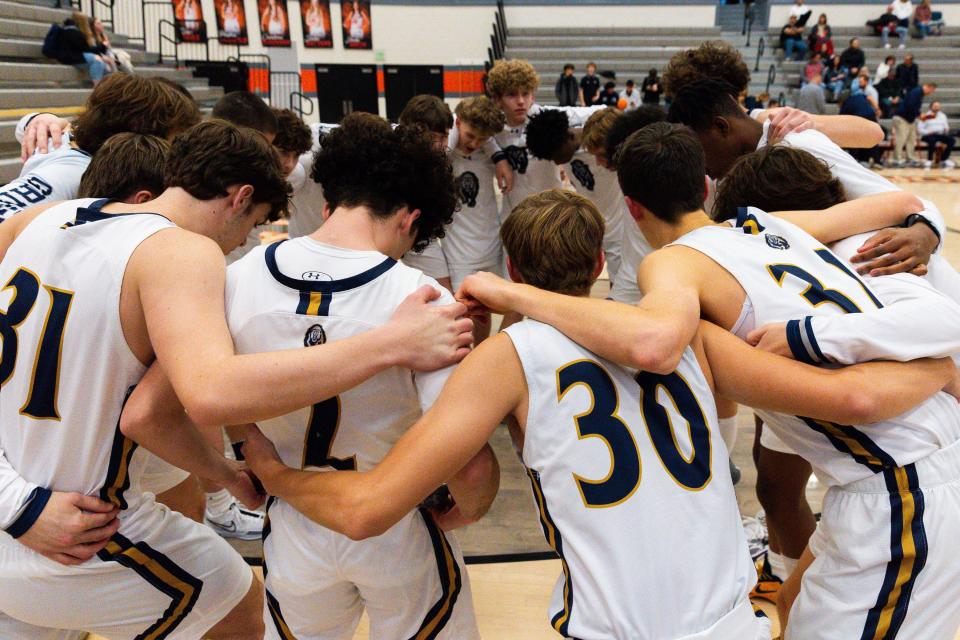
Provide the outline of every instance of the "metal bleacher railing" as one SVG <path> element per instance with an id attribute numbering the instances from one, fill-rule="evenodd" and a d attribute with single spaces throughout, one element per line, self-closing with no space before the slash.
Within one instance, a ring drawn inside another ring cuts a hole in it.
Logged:
<path id="1" fill-rule="evenodd" d="M 492 32 L 490 37 L 491 45 L 487 50 L 488 58 L 484 65 L 487 72 L 497 60 L 501 59 L 505 56 L 507 37 L 507 31 L 506 16 L 503 1 L 498 0 L 496 6 L 495 21 L 491 24 Z"/>

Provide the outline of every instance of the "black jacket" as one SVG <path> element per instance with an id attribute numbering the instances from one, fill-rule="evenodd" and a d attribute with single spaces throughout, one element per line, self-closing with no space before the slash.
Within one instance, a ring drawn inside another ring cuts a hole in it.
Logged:
<path id="1" fill-rule="evenodd" d="M 561 75 L 555 86 L 555 95 L 559 102 L 559 106 L 577 106 L 579 102 L 578 94 L 579 90 L 579 84 L 577 80 L 574 76 Z"/>
<path id="2" fill-rule="evenodd" d="M 897 80 L 900 84 L 902 89 L 906 92 L 919 84 L 918 71 L 918 65 L 912 64 L 908 66 L 902 63 L 896 67 L 895 74 Z"/>
<path id="3" fill-rule="evenodd" d="M 58 53 L 56 58 L 61 64 L 75 65 L 86 63 L 82 53 L 102 53 L 94 47 L 91 47 L 88 43 L 82 32 L 76 27 L 71 25 L 65 25 L 61 31 L 58 41 Z"/>
<path id="4" fill-rule="evenodd" d="M 851 69 L 855 68 L 860 69 L 864 67 L 865 63 L 865 53 L 860 49 L 856 49 L 849 47 L 843 51 L 840 57 L 840 62 L 841 66 Z"/>

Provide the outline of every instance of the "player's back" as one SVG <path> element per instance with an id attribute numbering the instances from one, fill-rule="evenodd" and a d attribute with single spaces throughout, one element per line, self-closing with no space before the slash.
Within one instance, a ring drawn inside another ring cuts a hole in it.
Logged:
<path id="1" fill-rule="evenodd" d="M 6 311 L 0 324 L 3 343 L 1 371 L 3 401 L 0 405 L 0 440 L 11 464 L 26 479 L 48 489 L 97 495 L 122 507 L 138 499 L 138 474 L 129 468 L 135 445 L 120 434 L 118 421 L 128 390 L 140 380 L 146 368 L 128 348 L 120 321 L 120 293 L 127 261 L 140 243 L 155 232 L 174 226 L 167 218 L 153 214 L 105 215 L 99 211 L 105 200 L 84 199 L 56 204 L 33 220 L 8 249 L 0 267 L 0 279 L 5 285 Z"/>
<path id="2" fill-rule="evenodd" d="M 788 329 L 788 338 L 814 352 L 820 349 L 807 319 L 817 316 L 875 312 L 883 307 L 883 292 L 898 283 L 923 289 L 922 295 L 942 295 L 913 275 L 899 274 L 865 282 L 854 272 L 853 267 L 796 226 L 754 208 L 742 208 L 733 227 L 719 226 L 702 227 L 685 235 L 673 243 L 696 249 L 711 258 L 736 278 L 746 293 L 744 308 L 732 332 L 744 339 L 754 328 L 770 323 L 800 320 Z M 845 484 L 871 475 L 882 468 L 901 466 L 920 459 L 960 438 L 960 408 L 945 394 L 938 394 L 905 414 L 885 423 L 855 427 L 765 412 L 758 412 L 783 440 L 811 462 L 823 480 L 831 484 Z M 905 339 L 902 330 L 886 336 L 870 336 L 874 340 L 887 340 L 892 344 Z"/>
<path id="3" fill-rule="evenodd" d="M 745 542 L 711 390 L 692 350 L 687 348 L 675 373 L 668 375 L 636 374 L 596 356 L 549 326 L 530 320 L 506 328 L 520 358 L 530 394 L 522 456 L 528 470 L 545 537 L 563 559 L 564 574 L 555 588 L 550 611 L 554 628 L 567 637 L 670 640 L 704 631 L 744 602 L 756 578 Z M 748 606 L 738 611 L 748 628 L 756 623 Z M 753 635 L 725 635 L 750 639 Z"/>

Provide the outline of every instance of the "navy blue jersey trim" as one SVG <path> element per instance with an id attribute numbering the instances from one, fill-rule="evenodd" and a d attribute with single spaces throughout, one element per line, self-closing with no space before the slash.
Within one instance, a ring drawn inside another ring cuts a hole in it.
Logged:
<path id="1" fill-rule="evenodd" d="M 332 293 L 345 291 L 357 288 L 374 280 L 396 265 L 397 261 L 391 258 L 387 258 L 378 265 L 358 274 L 345 279 L 321 282 L 309 281 L 293 278 L 284 274 L 279 270 L 275 255 L 278 247 L 287 240 L 268 245 L 265 254 L 265 261 L 272 276 L 283 285 L 296 290 L 323 293 Z"/>

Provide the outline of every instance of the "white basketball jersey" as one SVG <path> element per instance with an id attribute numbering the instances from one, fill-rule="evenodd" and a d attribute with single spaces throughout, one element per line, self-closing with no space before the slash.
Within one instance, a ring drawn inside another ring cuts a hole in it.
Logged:
<path id="1" fill-rule="evenodd" d="M 528 320 L 506 328 L 520 358 L 530 395 L 522 457 L 528 470 L 545 538 L 562 558 L 563 574 L 555 586 L 550 609 L 552 626 L 565 637 L 648 640 L 684 637 L 707 629 L 745 600 L 757 577 L 746 544 L 727 463 L 728 454 L 720 435 L 713 396 L 692 350 L 687 348 L 676 371 L 668 376 L 633 372 L 598 357 L 546 324 Z"/>
<path id="2" fill-rule="evenodd" d="M 147 368 L 131 353 L 122 331 L 119 311 L 121 286 L 127 262 L 140 243 L 155 233 L 175 225 L 157 214 L 108 215 L 100 211 L 106 200 L 82 199 L 54 205 L 31 222 L 9 248 L 0 266 L 0 279 L 4 284 L 4 313 L 0 322 L 3 346 L 0 374 L 3 401 L 0 405 L 0 443 L 11 465 L 27 480 L 54 491 L 73 491 L 100 497 L 124 509 L 139 501 L 139 474 L 130 467 L 136 445 L 119 432 L 119 417 L 128 392 L 141 378 Z"/>
<path id="3" fill-rule="evenodd" d="M 494 136 L 495 141 L 506 156 L 514 172 L 514 184 L 510 192 L 504 194 L 502 201 L 501 221 L 506 219 L 517 205 L 526 197 L 548 189 L 558 188 L 562 186 L 559 167 L 552 161 L 538 159 L 529 152 L 526 146 L 526 122 L 518 127 L 508 127 Z"/>
<path id="4" fill-rule="evenodd" d="M 468 156 L 457 149 L 451 149 L 449 153 L 461 203 L 460 209 L 454 213 L 453 222 L 445 227 L 445 235 L 441 242 L 443 252 L 448 264 L 457 267 L 479 267 L 498 261 L 500 255 L 499 216 L 494 188 L 494 165 L 491 154 L 497 148 L 489 141 L 484 146 Z"/>
<path id="5" fill-rule="evenodd" d="M 579 195 L 583 196 L 595 204 L 604 218 L 605 230 L 603 246 L 607 254 L 607 268 L 610 280 L 614 281 L 621 265 L 622 244 L 624 239 L 624 220 L 628 215 L 625 210 L 626 206 L 616 173 L 599 166 L 594 155 L 580 148 L 575 153 L 570 163 L 564 166 L 570 181 Z"/>
<path id="6" fill-rule="evenodd" d="M 637 224 L 626 211 L 623 226 L 622 255 L 620 267 L 614 277 L 610 294 L 610 298 L 616 301 L 634 305 L 638 304 L 642 296 L 637 281 L 637 271 L 640 264 L 645 257 L 653 251 Z"/>
<path id="7" fill-rule="evenodd" d="M 228 269 L 226 292 L 227 319 L 238 353 L 251 353 L 309 347 L 356 335 L 386 323 L 404 298 L 424 283 L 444 291 L 439 303 L 451 304 L 452 296 L 420 272 L 376 252 L 348 250 L 321 244 L 306 236 L 256 249 Z M 378 374 L 349 391 L 306 408 L 257 424 L 275 444 L 283 461 L 292 467 L 328 470 L 371 470 L 436 398 L 452 368 L 423 374 L 395 367 Z"/>
<path id="8" fill-rule="evenodd" d="M 0 187 L 0 221 L 38 204 L 58 200 L 70 200 L 76 198 L 82 176 L 91 161 L 91 156 L 87 152 L 71 147 L 69 135 L 63 134 L 60 147 L 45 154 L 36 151 L 24 164 L 19 177 Z"/>
<path id="9" fill-rule="evenodd" d="M 746 293 L 745 312 L 732 331 L 743 339 L 754 328 L 768 323 L 801 320 L 809 317 L 850 313 L 870 313 L 883 307 L 881 283 L 874 281 L 869 286 L 857 276 L 852 267 L 796 226 L 754 208 L 742 208 L 737 218 L 736 227 L 716 226 L 703 227 L 686 234 L 673 244 L 687 246 L 707 255 L 737 279 Z M 887 422 L 857 427 L 762 411 L 756 412 L 782 440 L 810 462 L 822 480 L 830 484 L 846 484 L 869 476 L 887 467 L 897 467 L 917 461 L 960 438 L 960 410 L 955 400 L 941 393 L 901 416 Z M 800 323 L 788 323 L 788 338 L 808 341 L 811 349 L 818 349 L 812 332 L 801 331 Z M 890 342 L 909 340 L 909 330 L 889 335 Z M 850 340 L 854 344 L 859 336 L 851 335 Z"/>

